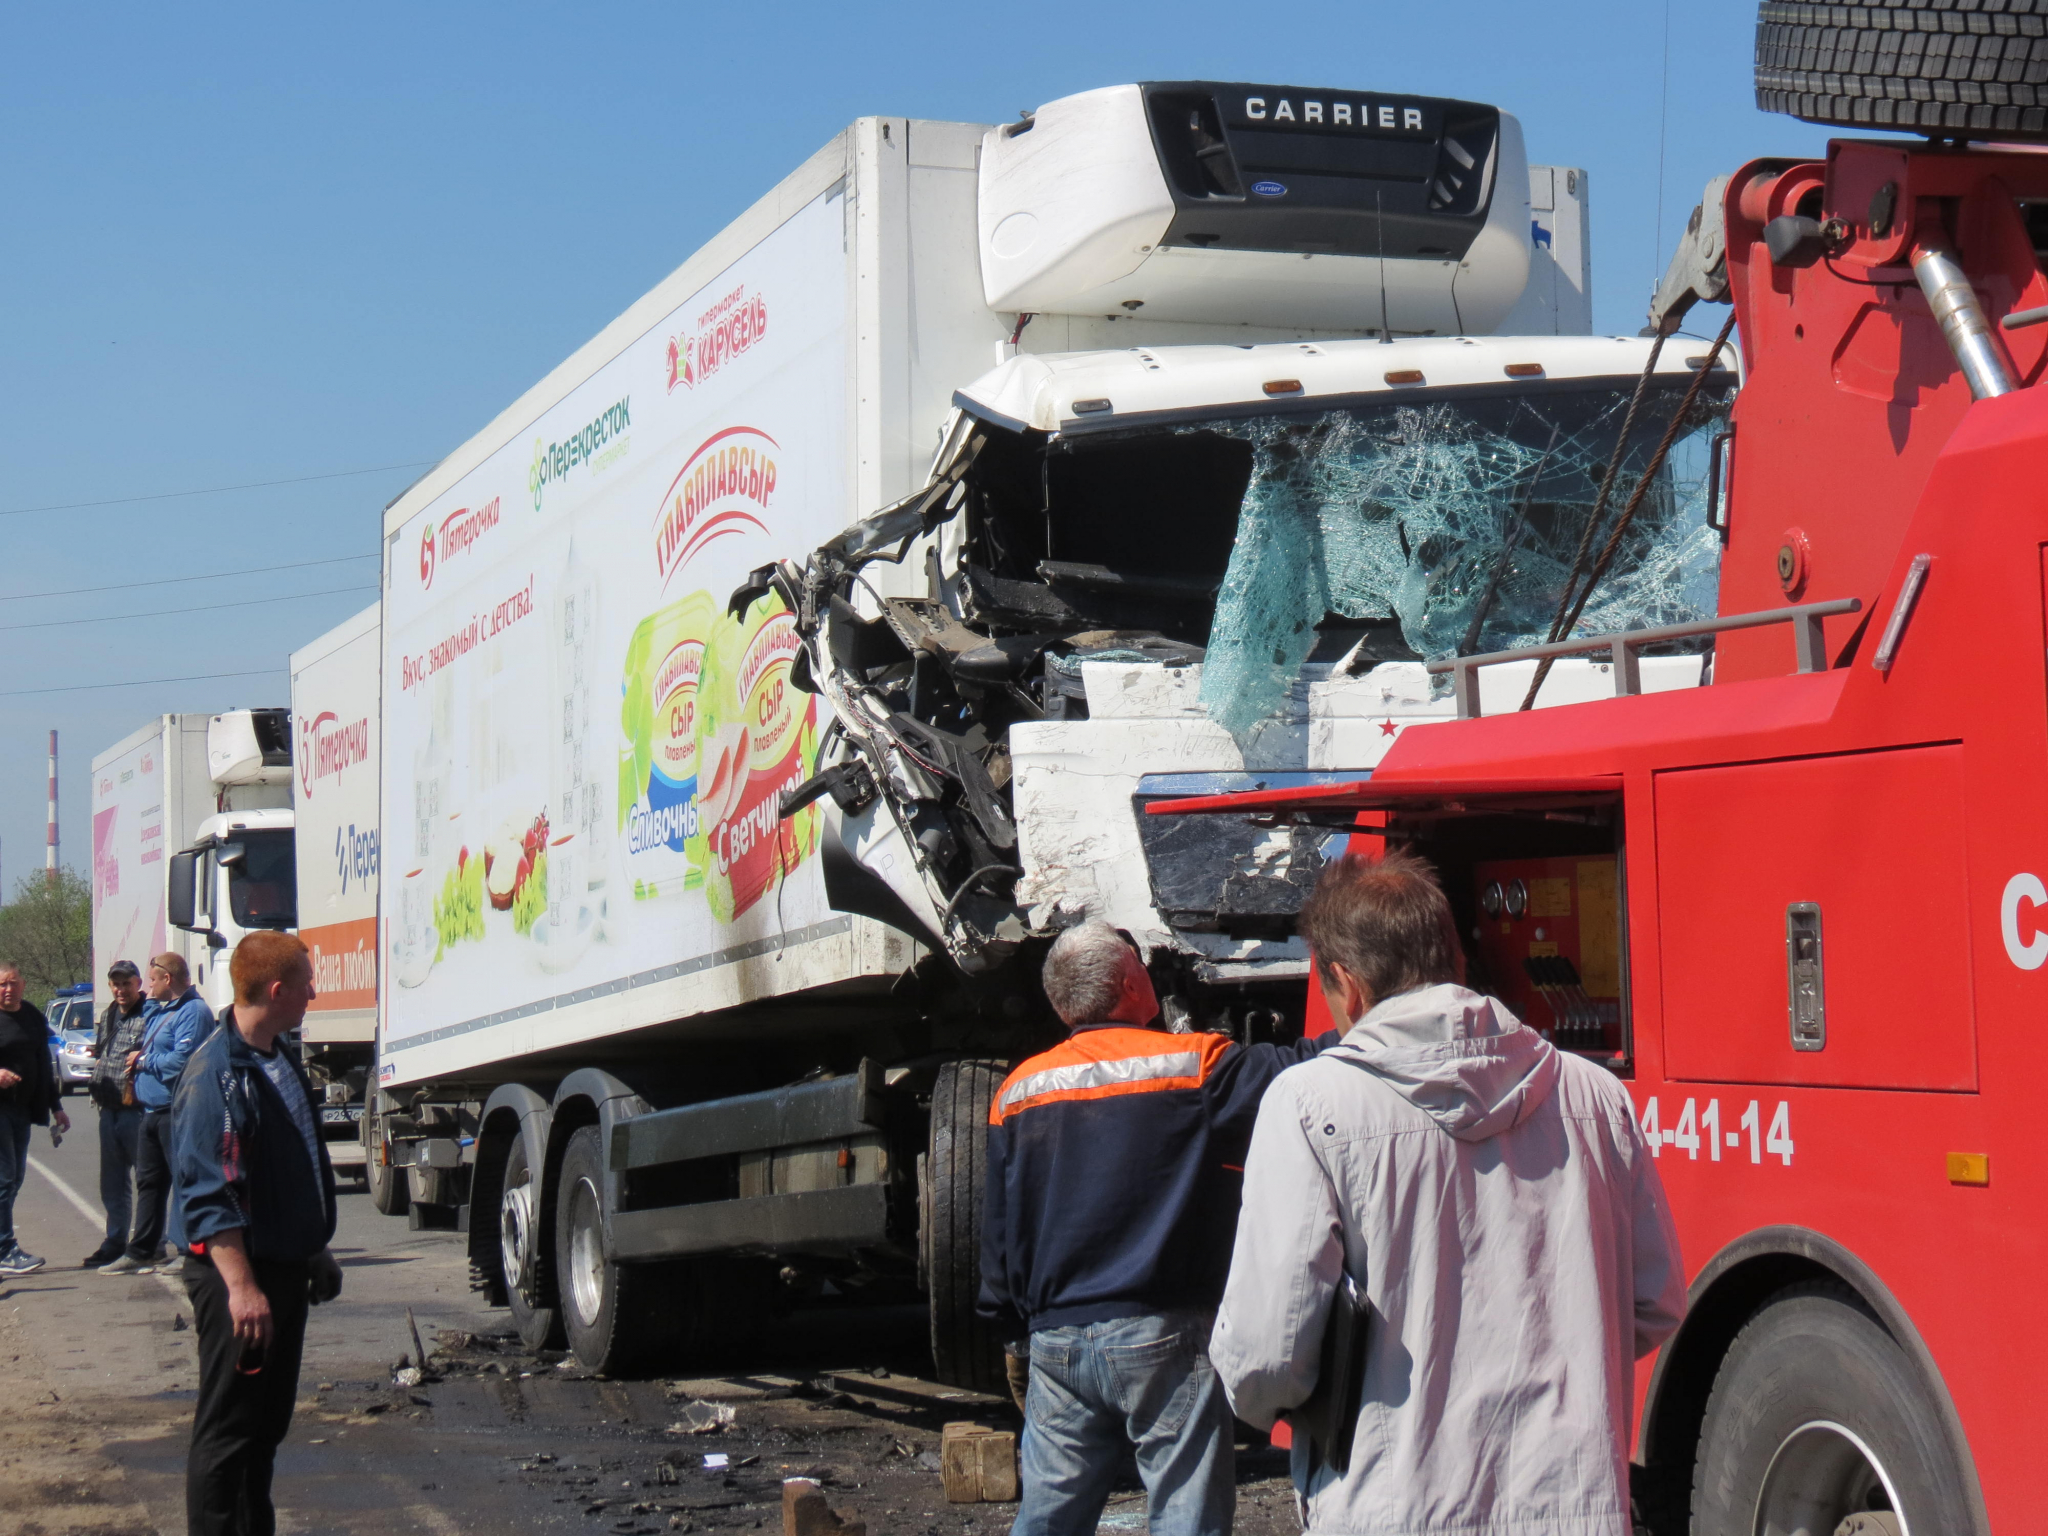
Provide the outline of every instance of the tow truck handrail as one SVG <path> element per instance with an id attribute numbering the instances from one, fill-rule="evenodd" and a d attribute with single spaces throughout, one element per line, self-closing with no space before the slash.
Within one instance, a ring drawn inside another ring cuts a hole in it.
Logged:
<path id="1" fill-rule="evenodd" d="M 1458 719 L 1478 718 L 1481 714 L 1477 669 L 1502 663 L 1609 650 L 1614 656 L 1616 697 L 1641 693 L 1638 649 L 1649 644 L 1781 623 L 1793 623 L 1798 674 L 1827 670 L 1828 663 L 1821 620 L 1861 610 L 1861 599 L 1852 597 L 1672 625 L 1591 636 L 1466 657 L 1455 657 L 1426 663 L 1429 674 L 1453 673 Z"/>

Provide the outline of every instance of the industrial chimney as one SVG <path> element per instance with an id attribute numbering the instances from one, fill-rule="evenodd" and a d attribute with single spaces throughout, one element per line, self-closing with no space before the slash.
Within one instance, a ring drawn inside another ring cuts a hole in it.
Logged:
<path id="1" fill-rule="evenodd" d="M 46 838 L 46 883 L 53 887 L 57 884 L 58 861 L 58 773 L 57 769 L 58 733 L 54 728 L 50 731 L 49 746 L 48 814 Z"/>

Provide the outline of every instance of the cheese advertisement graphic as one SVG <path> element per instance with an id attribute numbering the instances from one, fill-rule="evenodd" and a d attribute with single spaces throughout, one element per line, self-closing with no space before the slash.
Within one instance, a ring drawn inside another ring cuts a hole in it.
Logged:
<path id="1" fill-rule="evenodd" d="M 386 571 L 382 759 L 390 890 L 380 936 L 387 1045 L 497 1027 L 501 1016 L 533 1014 L 532 998 L 606 998 L 682 967 L 711 964 L 830 917 L 817 858 L 818 808 L 781 820 L 779 795 L 813 772 L 825 705 L 788 685 L 796 635 L 773 597 L 733 619 L 726 603 L 756 566 L 824 543 L 849 521 L 844 292 L 819 275 L 845 268 L 845 204 L 831 192 L 807 205 L 394 531 Z M 720 336 L 714 363 L 674 388 L 672 339 Z"/>

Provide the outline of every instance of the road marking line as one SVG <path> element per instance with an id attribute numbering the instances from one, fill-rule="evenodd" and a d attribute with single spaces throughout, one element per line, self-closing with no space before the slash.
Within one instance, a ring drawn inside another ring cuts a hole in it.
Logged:
<path id="1" fill-rule="evenodd" d="M 26 1160 L 30 1167 L 47 1178 L 73 1207 L 97 1230 L 104 1234 L 105 1213 L 84 1198 L 36 1157 L 31 1153 Z M 189 1305 L 189 1298 L 184 1289 L 167 1276 L 157 1273 L 151 1277 L 158 1281 L 172 1296 L 174 1300 Z"/>
<path id="2" fill-rule="evenodd" d="M 439 1509 L 422 1504 L 398 1505 L 403 1513 L 439 1536 L 460 1536 L 463 1528 Z M 384 1479 L 396 1486 L 399 1479 L 387 1473 Z"/>

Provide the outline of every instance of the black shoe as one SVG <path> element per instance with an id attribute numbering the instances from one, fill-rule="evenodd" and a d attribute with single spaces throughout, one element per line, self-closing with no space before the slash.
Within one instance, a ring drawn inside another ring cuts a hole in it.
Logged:
<path id="1" fill-rule="evenodd" d="M 81 1263 L 80 1268 L 96 1269 L 117 1257 L 124 1251 L 122 1247 L 104 1245 L 85 1258 Z"/>

